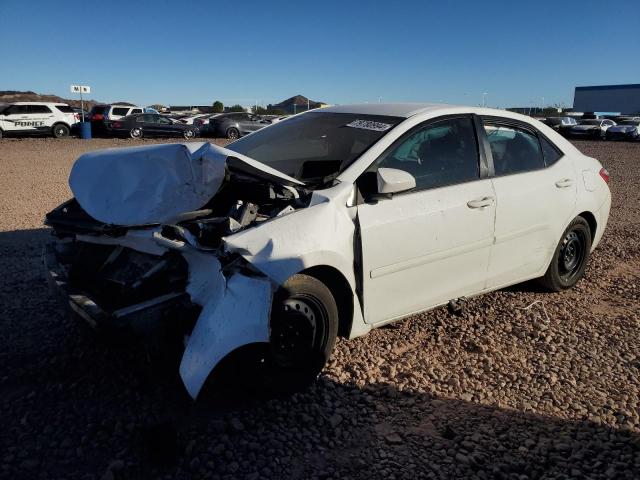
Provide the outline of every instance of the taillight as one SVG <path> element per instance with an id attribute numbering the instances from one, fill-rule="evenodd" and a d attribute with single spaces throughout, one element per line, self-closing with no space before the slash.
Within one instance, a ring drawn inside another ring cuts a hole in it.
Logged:
<path id="1" fill-rule="evenodd" d="M 609 184 L 610 180 L 610 175 L 607 169 L 603 167 L 603 168 L 600 169 L 599 173 L 602 178 L 605 182 L 605 183 Z"/>
<path id="2" fill-rule="evenodd" d="M 113 122 L 112 125 L 113 128 L 119 128 L 121 127 L 121 123 L 119 122 Z"/>
<path id="3" fill-rule="evenodd" d="M 100 114 L 95 114 L 92 116 L 92 120 L 104 120 L 104 115 Z"/>

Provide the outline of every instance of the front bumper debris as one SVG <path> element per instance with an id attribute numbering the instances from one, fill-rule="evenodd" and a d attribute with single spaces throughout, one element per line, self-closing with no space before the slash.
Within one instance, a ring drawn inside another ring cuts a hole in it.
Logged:
<path id="1" fill-rule="evenodd" d="M 150 333 L 168 322 L 179 322 L 185 328 L 192 327 L 200 309 L 191 302 L 189 294 L 183 291 L 171 292 L 128 305 L 114 308 L 106 306 L 91 294 L 78 288 L 70 283 L 67 270 L 57 257 L 60 253 L 57 244 L 50 244 L 44 247 L 43 259 L 46 277 L 50 288 L 64 308 L 82 319 L 92 327 L 98 330 L 104 330 L 144 334 Z"/>

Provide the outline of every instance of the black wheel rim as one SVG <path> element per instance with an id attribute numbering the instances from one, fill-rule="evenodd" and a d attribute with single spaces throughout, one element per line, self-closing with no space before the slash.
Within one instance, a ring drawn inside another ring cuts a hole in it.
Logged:
<path id="1" fill-rule="evenodd" d="M 238 134 L 236 130 L 234 129 L 233 129 L 229 131 L 228 134 L 229 139 L 236 139 L 238 138 Z"/>
<path id="2" fill-rule="evenodd" d="M 314 297 L 307 295 L 297 295 L 288 298 L 280 304 L 272 322 L 271 341 L 271 346 L 276 364 L 286 368 L 294 368 L 301 362 L 309 358 L 317 348 L 324 340 L 328 315 L 322 303 Z"/>
<path id="3" fill-rule="evenodd" d="M 586 253 L 586 240 L 583 232 L 576 230 L 572 230 L 568 232 L 563 240 L 558 259 L 558 264 L 560 276 L 563 281 L 569 282 L 575 278 L 579 273 L 582 267 Z"/>

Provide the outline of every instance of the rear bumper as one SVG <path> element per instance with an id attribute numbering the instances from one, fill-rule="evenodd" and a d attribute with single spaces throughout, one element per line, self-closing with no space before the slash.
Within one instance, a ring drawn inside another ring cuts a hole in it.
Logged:
<path id="1" fill-rule="evenodd" d="M 596 218 L 597 229 L 592 244 L 592 251 L 597 247 L 600 242 L 602 238 L 607 225 L 608 220 L 610 211 L 611 203 L 611 194 L 607 193 L 606 199 L 600 207 L 594 214 Z"/>
<path id="2" fill-rule="evenodd" d="M 135 304 L 114 310 L 104 308 L 89 294 L 77 288 L 70 283 L 64 268 L 58 259 L 58 251 L 55 243 L 45 246 L 42 255 L 46 277 L 51 291 L 66 310 L 74 316 L 80 318 L 93 328 L 100 331 L 146 335 L 165 327 L 170 323 L 192 326 L 199 310 L 190 300 L 190 296 L 185 292 L 176 292 L 163 295 Z"/>

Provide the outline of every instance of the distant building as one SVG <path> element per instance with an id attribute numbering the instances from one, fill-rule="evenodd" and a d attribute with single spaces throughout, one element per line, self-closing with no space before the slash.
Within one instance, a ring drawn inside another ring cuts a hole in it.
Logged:
<path id="1" fill-rule="evenodd" d="M 624 114 L 631 114 L 640 113 L 640 84 L 623 84 L 620 85 L 586 86 L 576 87 L 575 89 L 573 110 L 583 112 L 618 112 Z"/>
<path id="2" fill-rule="evenodd" d="M 324 103 L 310 100 L 302 95 L 296 95 L 277 104 L 269 104 L 267 107 L 268 110 L 281 110 L 289 114 L 294 114 L 303 112 L 308 110 L 328 106 Z"/>

